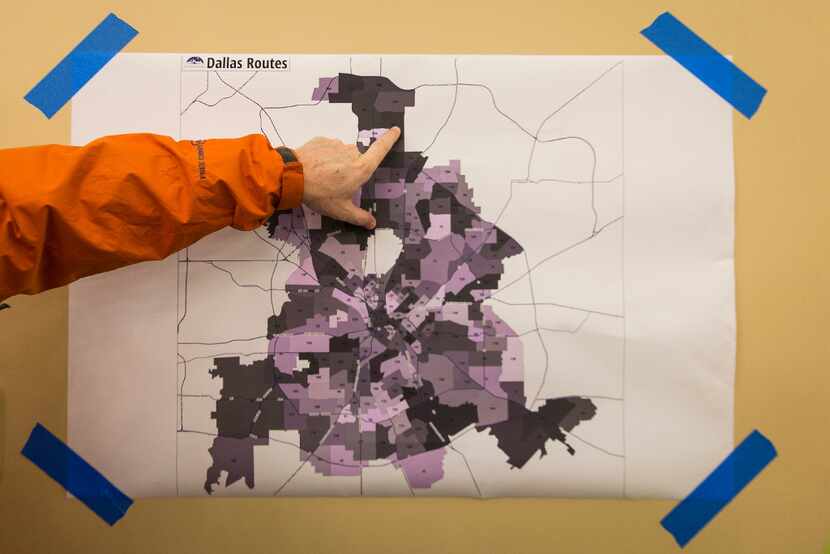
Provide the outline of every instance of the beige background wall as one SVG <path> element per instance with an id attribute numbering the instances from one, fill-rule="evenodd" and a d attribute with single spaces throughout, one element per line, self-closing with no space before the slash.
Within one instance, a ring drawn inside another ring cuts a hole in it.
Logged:
<path id="1" fill-rule="evenodd" d="M 638 33 L 661 11 L 668 9 L 741 65 L 771 92 L 751 122 L 736 114 L 738 366 L 736 439 L 757 427 L 775 442 L 780 457 L 686 549 L 702 553 L 816 553 L 830 543 L 830 283 L 830 177 L 828 171 L 828 93 L 830 62 L 830 6 L 827 2 L 707 0 L 654 2 L 515 0 L 507 2 L 436 0 L 290 3 L 281 0 L 232 2 L 123 1 L 6 1 L 0 19 L 0 148 L 69 140 L 69 109 L 49 121 L 22 99 L 23 94 L 111 10 L 141 31 L 126 51 L 190 51 L 617 54 L 654 54 L 657 50 Z M 658 523 L 673 503 L 651 501 L 352 499 L 200 500 L 139 500 L 121 522 L 110 529 L 80 503 L 66 500 L 58 487 L 18 453 L 37 420 L 65 438 L 67 295 L 63 288 L 33 298 L 12 298 L 13 309 L 0 312 L 0 552 L 395 552 L 546 552 L 674 552 L 678 548 Z"/>

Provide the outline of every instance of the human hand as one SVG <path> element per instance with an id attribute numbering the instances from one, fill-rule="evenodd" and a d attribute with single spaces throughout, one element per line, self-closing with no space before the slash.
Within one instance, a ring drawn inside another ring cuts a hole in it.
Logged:
<path id="1" fill-rule="evenodd" d="M 303 164 L 304 182 L 303 203 L 317 212 L 330 217 L 372 230 L 377 224 L 371 213 L 356 206 L 352 200 L 353 195 L 371 176 L 399 138 L 401 133 L 399 127 L 393 127 L 371 144 L 366 152 L 361 154 L 356 145 L 346 145 L 341 140 L 317 137 L 295 150 L 298 160 Z"/>

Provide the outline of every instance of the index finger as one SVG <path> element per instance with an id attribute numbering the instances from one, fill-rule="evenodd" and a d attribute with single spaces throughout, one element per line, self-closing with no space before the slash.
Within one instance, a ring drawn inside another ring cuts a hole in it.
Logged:
<path id="1" fill-rule="evenodd" d="M 360 157 L 361 162 L 368 166 L 369 173 L 374 172 L 389 152 L 400 137 L 401 132 L 399 127 L 392 127 L 374 142 L 370 146 L 364 154 Z"/>

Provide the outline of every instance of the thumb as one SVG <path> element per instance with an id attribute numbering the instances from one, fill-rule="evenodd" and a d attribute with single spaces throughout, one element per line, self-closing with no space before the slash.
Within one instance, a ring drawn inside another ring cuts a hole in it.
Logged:
<path id="1" fill-rule="evenodd" d="M 349 200 L 345 200 L 342 205 L 337 211 L 340 218 L 341 219 L 352 224 L 363 227 L 370 230 L 374 229 L 376 225 L 376 221 L 373 215 L 367 211 L 358 207 Z"/>

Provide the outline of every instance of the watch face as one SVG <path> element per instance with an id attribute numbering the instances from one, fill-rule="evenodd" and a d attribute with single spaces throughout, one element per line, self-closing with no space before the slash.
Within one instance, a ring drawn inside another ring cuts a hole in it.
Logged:
<path id="1" fill-rule="evenodd" d="M 287 147 L 281 146 L 276 149 L 282 158 L 285 163 L 296 162 L 297 159 L 293 151 Z"/>

